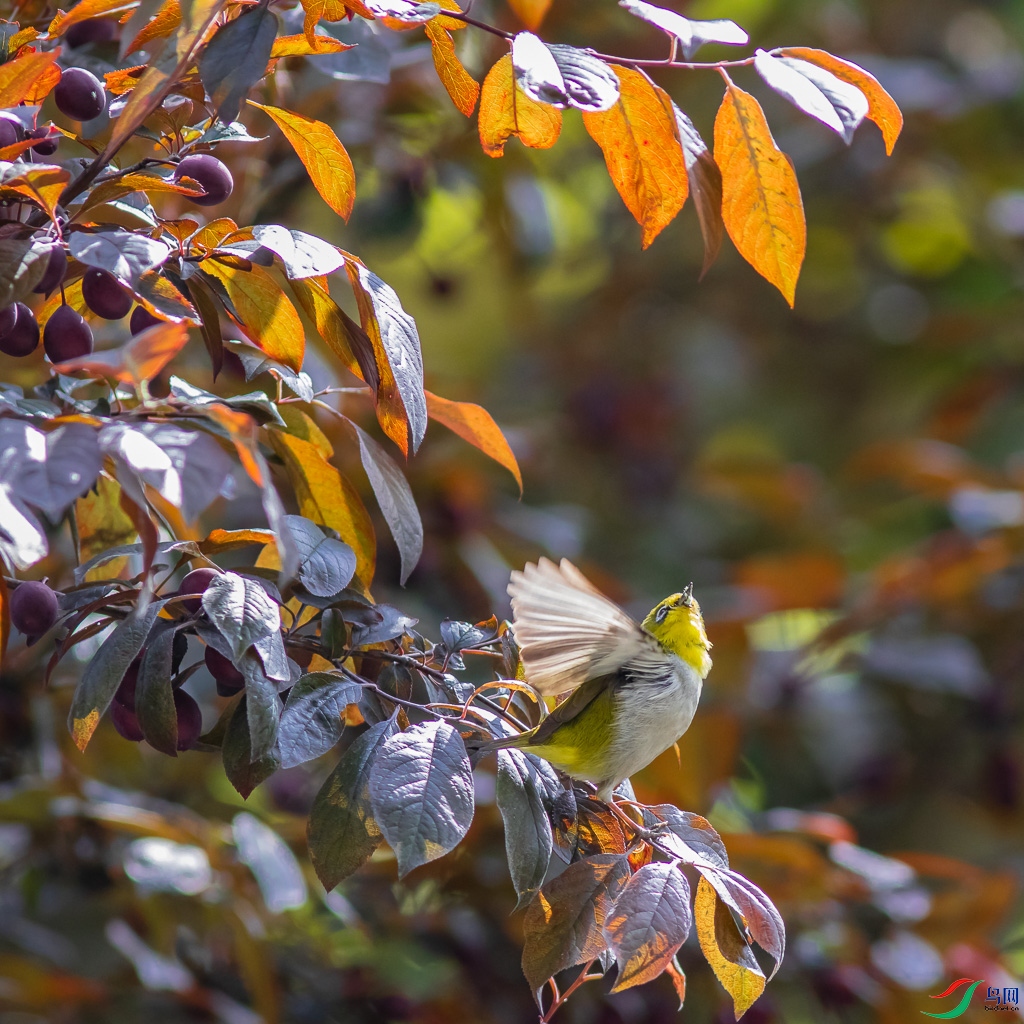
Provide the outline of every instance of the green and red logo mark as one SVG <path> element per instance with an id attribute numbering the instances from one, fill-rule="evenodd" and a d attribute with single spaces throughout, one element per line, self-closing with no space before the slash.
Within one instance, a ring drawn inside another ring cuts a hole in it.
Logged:
<path id="1" fill-rule="evenodd" d="M 983 983 L 984 979 L 974 980 L 967 978 L 961 978 L 954 982 L 942 993 L 929 997 L 935 999 L 942 999 L 949 996 L 965 985 L 969 986 L 963 995 L 958 1005 L 952 1009 L 942 1013 L 932 1013 L 925 1011 L 920 1011 L 927 1016 L 942 1019 L 950 1019 L 959 1017 L 965 1013 L 976 989 Z"/>

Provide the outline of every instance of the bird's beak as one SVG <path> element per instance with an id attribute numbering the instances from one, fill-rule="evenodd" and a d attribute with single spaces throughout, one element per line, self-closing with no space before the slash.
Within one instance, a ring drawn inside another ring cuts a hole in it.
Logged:
<path id="1" fill-rule="evenodd" d="M 680 601 L 678 603 L 683 606 L 689 607 L 692 600 L 693 584 L 691 580 L 684 589 L 681 595 Z"/>

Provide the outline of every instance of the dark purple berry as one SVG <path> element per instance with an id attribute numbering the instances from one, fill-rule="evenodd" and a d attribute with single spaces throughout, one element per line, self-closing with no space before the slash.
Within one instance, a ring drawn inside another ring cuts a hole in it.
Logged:
<path id="1" fill-rule="evenodd" d="M 154 316 L 142 306 L 138 305 L 133 311 L 129 323 L 130 332 L 133 336 L 149 328 L 164 322 Z"/>
<path id="2" fill-rule="evenodd" d="M 177 750 L 182 751 L 190 749 L 196 742 L 202 732 L 202 716 L 200 707 L 193 697 L 182 689 L 174 689 L 173 696 L 177 718 Z"/>
<path id="3" fill-rule="evenodd" d="M 33 290 L 37 294 L 49 294 L 63 281 L 67 266 L 67 258 L 64 248 L 59 244 L 54 244 L 51 249 L 47 266 L 42 278 Z"/>
<path id="4" fill-rule="evenodd" d="M 183 177 L 192 179 L 205 190 L 206 195 L 189 197 L 192 202 L 201 206 L 211 206 L 219 204 L 228 198 L 233 190 L 233 178 L 228 168 L 223 162 L 208 154 L 197 154 L 186 157 L 179 162 L 173 175 L 176 182 Z"/>
<path id="5" fill-rule="evenodd" d="M 136 658 L 129 666 L 114 696 L 114 701 L 133 713 L 136 709 L 135 704 L 136 692 L 141 660 Z"/>
<path id="6" fill-rule="evenodd" d="M 27 635 L 39 635 L 48 631 L 56 622 L 59 612 L 59 606 L 56 594 L 47 584 L 37 581 L 28 581 L 20 584 L 10 596 L 10 619 L 13 626 L 20 632 Z"/>
<path id="7" fill-rule="evenodd" d="M 16 317 L 14 325 L 4 334 L 0 338 L 0 351 L 10 356 L 23 357 L 32 353 L 38 346 L 40 333 L 38 323 L 34 314 L 24 303 L 15 303 L 15 309 Z"/>
<path id="8" fill-rule="evenodd" d="M 127 314 L 132 304 L 132 299 L 112 274 L 99 268 L 91 267 L 85 273 L 82 280 L 82 292 L 84 300 L 90 309 L 100 317 L 110 320 L 119 320 Z"/>
<path id="9" fill-rule="evenodd" d="M 7 334 L 15 325 L 17 318 L 17 305 L 13 303 L 1 309 L 0 310 L 0 338 Z"/>
<path id="10" fill-rule="evenodd" d="M 2 115 L 0 115 L 0 149 L 14 144 L 22 140 L 23 136 L 23 130 L 20 124 L 16 119 Z"/>
<path id="11" fill-rule="evenodd" d="M 116 36 L 116 24 L 113 18 L 96 18 L 79 22 L 69 28 L 65 34 L 64 38 L 69 48 L 77 48 L 90 43 L 102 43 L 111 41 Z"/>
<path id="12" fill-rule="evenodd" d="M 31 147 L 37 155 L 44 156 L 49 156 L 55 153 L 58 147 L 58 142 L 60 138 L 59 133 L 54 133 L 52 136 L 48 127 L 40 127 L 27 132 L 27 138 L 42 140 Z"/>
<path id="13" fill-rule="evenodd" d="M 206 646 L 204 658 L 206 666 L 216 681 L 218 696 L 229 697 L 240 691 L 245 685 L 245 677 L 234 665 L 230 660 L 211 646 Z"/>
<path id="14" fill-rule="evenodd" d="M 201 595 L 206 589 L 212 580 L 219 575 L 219 571 L 205 567 L 190 571 L 183 579 L 178 592 L 180 594 L 188 594 Z M 201 597 L 195 599 L 181 602 L 187 611 L 194 613 L 200 611 L 202 607 Z"/>
<path id="15" fill-rule="evenodd" d="M 81 122 L 88 121 L 100 115 L 106 108 L 106 92 L 104 86 L 91 72 L 79 67 L 65 69 L 53 92 L 54 99 L 58 109 L 68 117 Z"/>
<path id="16" fill-rule="evenodd" d="M 69 305 L 62 305 L 50 316 L 45 325 L 43 333 L 44 350 L 51 362 L 57 364 L 91 354 L 93 350 L 93 333 L 89 325 L 80 314 Z"/>
<path id="17" fill-rule="evenodd" d="M 111 704 L 109 709 L 111 721 L 116 731 L 125 739 L 134 742 L 141 742 L 144 737 L 138 718 L 134 711 L 127 708 L 115 700 Z"/>

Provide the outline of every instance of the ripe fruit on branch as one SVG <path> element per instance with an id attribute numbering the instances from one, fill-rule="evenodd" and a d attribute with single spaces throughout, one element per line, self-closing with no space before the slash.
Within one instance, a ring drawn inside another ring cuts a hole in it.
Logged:
<path id="1" fill-rule="evenodd" d="M 144 736 L 136 713 L 115 700 L 111 704 L 109 709 L 111 721 L 116 731 L 124 738 L 133 742 L 142 742 Z"/>
<path id="2" fill-rule="evenodd" d="M 240 691 L 245 685 L 245 677 L 228 658 L 212 647 L 207 645 L 204 656 L 205 664 L 216 682 L 218 696 L 229 697 Z"/>
<path id="3" fill-rule="evenodd" d="M 149 328 L 164 322 L 154 316 L 143 306 L 137 305 L 133 311 L 129 323 L 129 328 L 132 335 L 137 334 Z"/>
<path id="4" fill-rule="evenodd" d="M 47 266 L 42 278 L 33 290 L 34 293 L 43 294 L 49 294 L 63 281 L 67 266 L 67 258 L 64 248 L 59 244 L 55 244 L 51 248 Z"/>
<path id="5" fill-rule="evenodd" d="M 0 352 L 11 356 L 22 357 L 29 355 L 38 347 L 40 333 L 38 322 L 30 309 L 22 303 L 14 303 L 15 319 L 13 326 L 0 337 Z"/>
<path id="6" fill-rule="evenodd" d="M 35 144 L 32 148 L 39 156 L 48 156 L 54 154 L 57 149 L 60 136 L 57 132 L 51 135 L 49 128 L 45 127 L 39 127 L 28 132 L 26 138 L 42 140 Z"/>
<path id="7" fill-rule="evenodd" d="M 90 43 L 104 43 L 115 39 L 117 26 L 113 18 L 95 18 L 79 22 L 70 27 L 65 34 L 64 38 L 69 48 L 77 48 Z"/>
<path id="8" fill-rule="evenodd" d="M 141 662 L 141 658 L 136 658 L 129 666 L 114 696 L 114 700 L 128 710 L 135 712 L 135 704 L 136 690 Z"/>
<path id="9" fill-rule="evenodd" d="M 47 584 L 37 581 L 28 581 L 20 584 L 10 596 L 10 618 L 12 625 L 22 633 L 31 636 L 38 636 L 49 630 L 56 622 L 59 612 L 59 604 L 56 594 Z"/>
<path id="10" fill-rule="evenodd" d="M 189 197 L 192 202 L 201 206 L 211 206 L 219 204 L 228 198 L 233 190 L 233 178 L 227 166 L 216 158 L 208 154 L 198 154 L 185 157 L 179 162 L 174 172 L 174 181 L 177 182 L 183 177 L 191 178 L 205 190 L 206 195 Z"/>
<path id="11" fill-rule="evenodd" d="M 59 110 L 70 118 L 81 122 L 91 120 L 103 112 L 106 107 L 106 92 L 104 86 L 91 72 L 79 67 L 73 67 L 64 71 L 53 92 L 55 102 Z"/>
<path id="12" fill-rule="evenodd" d="M 202 716 L 200 707 L 193 697 L 182 689 L 175 689 L 173 695 L 174 703 L 177 716 L 177 750 L 182 751 L 192 748 L 202 732 Z"/>
<path id="13" fill-rule="evenodd" d="M 183 579 L 178 592 L 180 594 L 195 594 L 198 598 L 183 601 L 182 605 L 190 612 L 195 613 L 200 611 L 202 607 L 201 596 L 213 579 L 219 575 L 219 571 L 207 567 L 203 567 L 189 572 Z"/>
<path id="14" fill-rule="evenodd" d="M 23 139 L 23 130 L 19 122 L 14 118 L 0 114 L 0 148 L 15 144 Z"/>
<path id="15" fill-rule="evenodd" d="M 92 353 L 94 340 L 91 328 L 81 315 L 69 305 L 62 305 L 48 319 L 43 332 L 43 342 L 46 355 L 55 364 L 82 357 Z"/>
<path id="16" fill-rule="evenodd" d="M 0 310 L 0 338 L 7 334 L 15 325 L 17 318 L 17 311 L 16 304 L 12 303 Z"/>
<path id="17" fill-rule="evenodd" d="M 90 310 L 106 320 L 118 320 L 124 317 L 131 308 L 132 299 L 112 274 L 99 268 L 90 267 L 85 273 L 82 280 L 82 291 L 83 297 Z"/>

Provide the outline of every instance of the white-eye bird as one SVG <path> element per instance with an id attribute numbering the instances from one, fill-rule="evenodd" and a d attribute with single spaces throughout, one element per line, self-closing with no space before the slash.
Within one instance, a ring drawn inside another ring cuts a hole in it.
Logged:
<path id="1" fill-rule="evenodd" d="M 572 692 L 532 731 L 488 743 L 486 749 L 513 747 L 539 755 L 572 777 L 596 783 L 598 798 L 609 803 L 616 787 L 676 742 L 691 724 L 711 662 L 709 642 L 698 602 L 692 595 L 692 584 L 659 602 L 640 624 L 596 588 L 566 558 L 558 565 L 543 557 L 512 574 L 508 589 L 513 609 L 512 631 L 519 646 L 527 681 L 546 698 Z"/>

